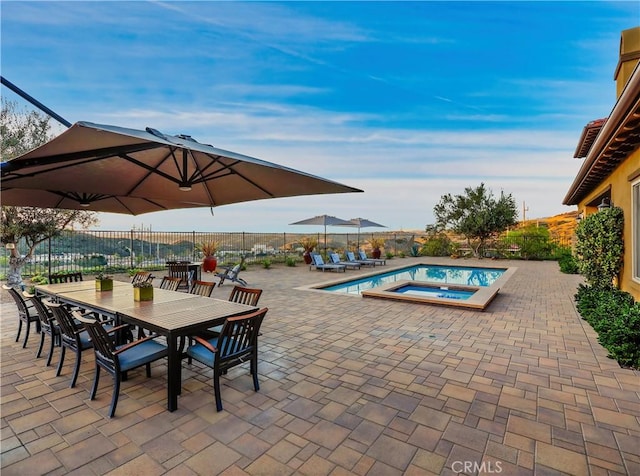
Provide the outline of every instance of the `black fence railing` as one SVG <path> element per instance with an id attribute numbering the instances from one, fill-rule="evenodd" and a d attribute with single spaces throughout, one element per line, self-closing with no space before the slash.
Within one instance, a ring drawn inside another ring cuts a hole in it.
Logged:
<path id="1" fill-rule="evenodd" d="M 194 232 L 162 232 L 146 230 L 125 231 L 65 231 L 59 236 L 43 242 L 36 248 L 34 258 L 23 267 L 23 276 L 48 275 L 55 272 L 78 271 L 89 273 L 106 269 L 113 272 L 135 269 L 163 269 L 167 260 L 201 261 L 202 257 L 197 244 L 208 241 L 214 241 L 218 243 L 217 262 L 223 265 L 238 262 L 244 255 L 247 265 L 269 259 L 275 262 L 284 262 L 291 257 L 302 260 L 303 249 L 300 242 L 303 237 L 314 237 L 318 242 L 317 251 L 335 250 L 341 253 L 346 249 L 362 248 L 369 249 L 368 240 L 374 237 L 385 239 L 384 252 L 396 256 L 411 256 L 427 238 L 427 233 L 398 232 L 352 233 L 326 233 L 326 243 L 324 232 L 310 233 L 259 233 L 237 232 L 214 233 Z M 531 258 L 523 254 L 533 243 L 539 241 L 538 237 L 519 236 L 514 238 L 504 237 L 491 243 L 485 252 L 487 256 L 494 255 L 517 258 Z M 8 250 L 1 248 L 0 253 L 0 266 L 1 278 L 5 279 L 8 267 Z M 553 239 L 544 241 L 553 248 L 570 246 L 570 240 Z M 24 251 L 26 247 L 24 243 L 17 243 L 18 249 Z"/>

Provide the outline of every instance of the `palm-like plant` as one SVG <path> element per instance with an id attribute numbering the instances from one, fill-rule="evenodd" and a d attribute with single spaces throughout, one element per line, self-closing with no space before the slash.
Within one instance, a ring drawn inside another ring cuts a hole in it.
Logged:
<path id="1" fill-rule="evenodd" d="M 316 248 L 318 244 L 318 240 L 315 238 L 306 236 L 300 239 L 300 244 L 304 249 L 304 253 L 310 253 Z"/>
<path id="2" fill-rule="evenodd" d="M 214 241 L 209 241 L 207 242 L 203 242 L 198 245 L 198 249 L 203 253 L 204 257 L 210 257 L 214 256 L 218 248 L 218 242 Z"/>
<path id="3" fill-rule="evenodd" d="M 380 237 L 374 237 L 370 239 L 369 238 L 368 242 L 372 248 L 372 249 L 377 250 L 384 247 L 385 243 L 384 239 Z"/>

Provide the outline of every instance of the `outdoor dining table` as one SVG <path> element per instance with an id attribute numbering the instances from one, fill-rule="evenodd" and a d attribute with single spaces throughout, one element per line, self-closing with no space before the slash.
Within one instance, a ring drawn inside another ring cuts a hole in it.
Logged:
<path id="1" fill-rule="evenodd" d="M 85 282 L 42 285 L 36 286 L 36 292 L 53 298 L 58 301 L 102 314 L 114 318 L 115 322 L 134 324 L 166 337 L 168 350 L 167 407 L 169 411 L 175 411 L 178 407 L 177 400 L 181 390 L 181 370 L 182 350 L 179 345 L 179 339 L 194 334 L 223 323 L 227 318 L 252 312 L 256 307 L 213 298 L 186 293 L 155 288 L 153 301 L 133 301 L 133 287 L 129 283 L 114 284 L 113 291 L 98 291 L 88 288 Z M 77 287 L 69 286 L 74 283 Z"/>

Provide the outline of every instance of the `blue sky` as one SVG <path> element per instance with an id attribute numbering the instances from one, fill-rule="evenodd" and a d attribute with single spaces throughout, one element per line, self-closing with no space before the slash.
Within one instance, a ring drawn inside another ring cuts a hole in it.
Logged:
<path id="1" fill-rule="evenodd" d="M 1 2 L 1 74 L 71 122 L 86 121 L 143 129 L 148 126 L 172 134 L 187 133 L 202 142 L 287 166 L 363 189 L 366 193 L 296 197 L 235 204 L 209 210 L 173 211 L 137 216 L 101 214 L 101 229 L 123 229 L 144 225 L 159 230 L 306 232 L 306 228 L 287 224 L 323 213 L 344 218 L 365 217 L 396 230 L 422 229 L 433 220 L 433 207 L 444 193 L 458 194 L 483 182 L 497 195 L 502 191 L 513 194 L 521 214 L 524 202 L 527 218 L 543 217 L 574 210 L 561 203 L 582 161 L 572 157 L 584 124 L 609 114 L 615 103 L 614 71 L 618 58 L 620 31 L 640 25 L 639 2 L 218 2 Z M 4 86 L 2 96 L 25 103 Z"/>

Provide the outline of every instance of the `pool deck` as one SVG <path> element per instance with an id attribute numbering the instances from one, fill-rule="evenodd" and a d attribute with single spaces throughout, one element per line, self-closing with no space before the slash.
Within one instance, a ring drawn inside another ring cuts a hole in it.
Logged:
<path id="1" fill-rule="evenodd" d="M 595 332 L 576 312 L 572 298 L 582 278 L 560 273 L 556 262 L 433 259 L 433 264 L 514 266 L 518 268 L 484 312 L 295 289 L 328 279 L 326 275 L 306 267 L 252 268 L 241 275 L 253 286 L 264 289 L 260 304 L 269 307 L 260 339 L 260 391 L 255 393 L 246 367 L 232 369 L 222 381 L 223 412 L 216 413 L 209 369 L 184 363 L 182 394 L 177 412 L 166 412 L 166 362 L 155 363 L 150 380 L 138 369 L 123 384 L 115 418 L 106 418 L 111 394 L 110 378 L 103 376 L 96 400 L 88 401 L 93 375 L 93 354 L 85 353 L 76 389 L 68 388 L 72 359 L 68 357 L 61 377 L 54 377 L 59 351 L 55 353 L 52 367 L 45 368 L 45 358 L 35 359 L 38 337 L 33 333 L 26 349 L 14 341 L 17 328 L 17 309 L 6 292 L 2 291 L 1 328 L 1 475 L 277 475 L 441 475 L 490 473 L 508 475 L 640 475 L 640 372 L 619 367 L 598 343 Z M 227 298 L 232 286 L 228 284 L 214 290 L 214 297 Z M 419 261 L 408 258 L 390 260 L 387 267 Z M 348 270 L 346 275 L 357 276 L 368 271 Z"/>

